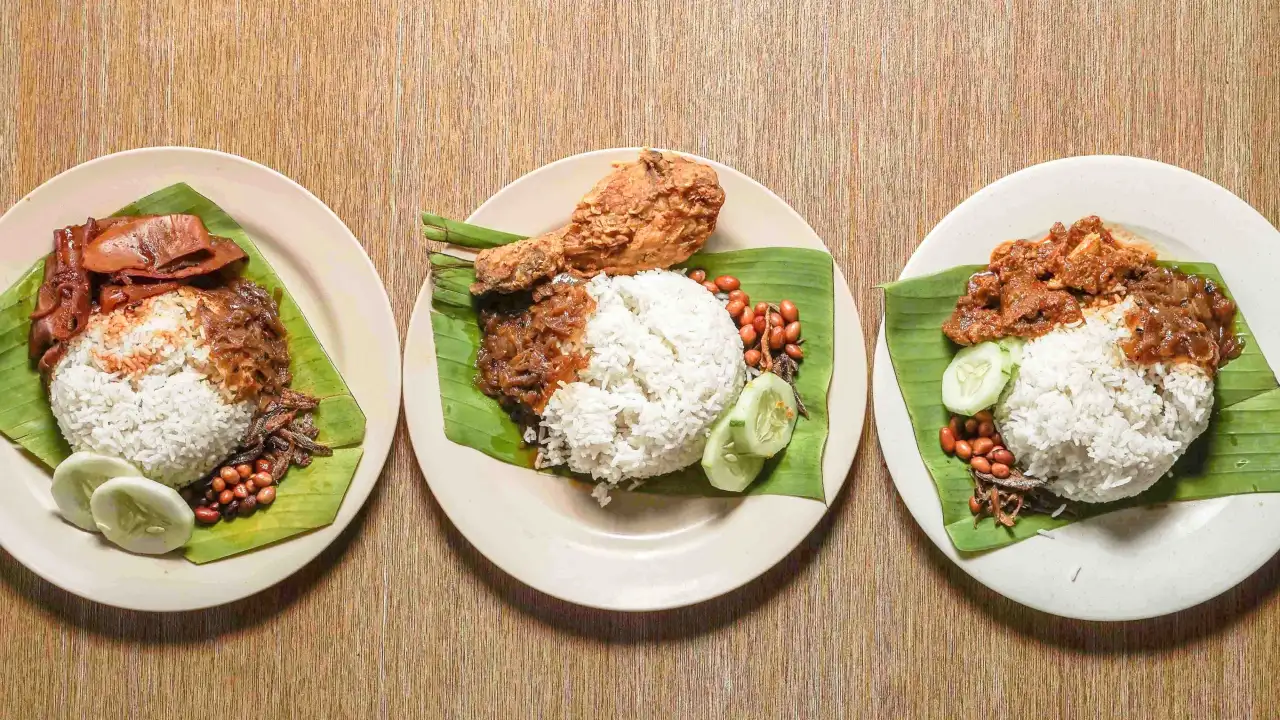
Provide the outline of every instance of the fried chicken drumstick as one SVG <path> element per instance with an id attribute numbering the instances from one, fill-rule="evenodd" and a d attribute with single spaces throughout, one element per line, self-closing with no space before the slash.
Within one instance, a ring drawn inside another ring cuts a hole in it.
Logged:
<path id="1" fill-rule="evenodd" d="M 624 275 L 655 268 L 667 268 L 689 258 L 702 247 L 715 228 L 725 195 L 713 168 L 677 155 L 644 149 L 636 162 L 615 165 L 615 170 L 600 181 L 579 202 L 568 225 L 548 233 L 480 252 L 475 262 L 477 281 L 469 288 L 475 296 L 492 291 L 507 293 L 528 289 L 565 271 L 586 277 L 602 272 L 612 275 Z"/>

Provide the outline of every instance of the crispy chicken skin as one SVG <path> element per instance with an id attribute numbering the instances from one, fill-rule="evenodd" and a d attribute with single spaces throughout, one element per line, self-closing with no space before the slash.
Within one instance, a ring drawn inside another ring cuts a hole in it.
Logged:
<path id="1" fill-rule="evenodd" d="M 492 291 L 508 293 L 523 290 L 565 271 L 585 277 L 604 272 L 613 275 L 626 275 L 649 269 L 666 268 L 684 261 L 701 248 L 715 228 L 725 195 L 713 168 L 677 155 L 644 149 L 636 162 L 615 165 L 615 170 L 600 181 L 579 202 L 568 225 L 549 233 L 480 252 L 475 263 L 477 279 L 470 291 L 477 295 Z"/>
<path id="2" fill-rule="evenodd" d="M 569 225 L 546 234 L 525 239 L 512 244 L 484 250 L 479 253 L 474 265 L 478 280 L 469 287 L 472 294 L 478 295 L 494 290 L 507 293 L 528 289 L 541 282 L 551 278 L 567 269 L 565 254 L 565 238 L 573 226 Z"/>

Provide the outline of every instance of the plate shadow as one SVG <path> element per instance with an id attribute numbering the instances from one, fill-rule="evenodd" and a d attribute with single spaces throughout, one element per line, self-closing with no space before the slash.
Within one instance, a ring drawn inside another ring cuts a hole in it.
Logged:
<path id="1" fill-rule="evenodd" d="M 927 561 L 927 570 L 944 579 L 956 600 L 1017 632 L 1054 646 L 1091 654 L 1134 654 L 1175 649 L 1227 630 L 1244 620 L 1272 599 L 1280 585 L 1280 555 L 1274 556 L 1253 574 L 1223 594 L 1197 605 L 1169 615 L 1141 620 L 1114 622 L 1077 620 L 1053 615 L 1028 607 L 1002 596 L 971 577 L 945 555 L 922 530 L 890 486 L 898 524 L 905 526 Z"/>
<path id="2" fill-rule="evenodd" d="M 266 623 L 302 598 L 342 561 L 353 539 L 359 534 L 381 493 L 382 482 L 378 482 L 362 509 L 333 543 L 296 573 L 278 584 L 235 602 L 215 607 L 183 612 L 149 612 L 124 609 L 102 604 L 80 597 L 45 580 L 29 570 L 6 552 L 0 549 L 0 581 L 11 590 L 10 596 L 25 601 L 32 612 L 94 634 L 142 644 L 163 645 L 197 642 L 248 629 Z"/>
<path id="3" fill-rule="evenodd" d="M 691 606 L 650 612 L 632 612 L 595 609 L 558 599 L 526 585 L 504 571 L 481 554 L 450 521 L 432 494 L 415 462 L 415 476 L 421 501 L 460 560 L 495 594 L 522 613 L 566 633 L 605 642 L 628 644 L 689 638 L 712 632 L 756 611 L 789 585 L 819 556 L 827 538 L 852 489 L 857 465 L 856 460 L 840 491 L 819 522 L 800 544 L 766 572 L 733 591 Z"/>

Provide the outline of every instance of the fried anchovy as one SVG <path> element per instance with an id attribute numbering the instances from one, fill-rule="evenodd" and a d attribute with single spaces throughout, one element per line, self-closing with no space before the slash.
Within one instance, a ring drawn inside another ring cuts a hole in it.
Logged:
<path id="1" fill-rule="evenodd" d="M 1060 508 L 1067 514 L 1075 515 L 1071 507 L 1062 508 L 1064 501 L 1047 491 L 1045 480 L 1028 476 L 1013 468 L 1010 477 L 1001 479 L 986 473 L 971 470 L 975 482 L 974 499 L 980 508 L 974 514 L 975 528 L 983 516 L 990 516 L 998 523 L 1007 527 L 1013 527 L 1020 513 L 1054 514 Z"/>
<path id="2" fill-rule="evenodd" d="M 313 440 L 317 438 L 319 434 L 319 430 L 314 425 L 314 416 L 307 414 L 298 418 L 288 426 L 289 430 L 295 433 L 300 433 Z"/>
<path id="3" fill-rule="evenodd" d="M 270 464 L 271 472 L 273 479 L 278 483 L 287 472 L 292 461 L 292 446 L 289 446 L 288 450 L 284 452 L 275 452 L 267 454 Z"/>
<path id="4" fill-rule="evenodd" d="M 1008 478 L 998 478 L 993 475 L 973 470 L 973 474 L 983 482 L 993 484 L 1005 488 L 1025 492 L 1044 486 L 1046 481 L 1042 479 L 1024 475 L 1023 473 L 1015 468 L 1010 468 L 1011 472 Z"/>
<path id="5" fill-rule="evenodd" d="M 251 446 L 232 456 L 221 464 L 227 466 L 233 466 L 251 463 L 263 454 L 264 444 L 260 442 L 255 445 Z"/>
<path id="6" fill-rule="evenodd" d="M 332 455 L 332 450 L 326 446 L 317 443 L 305 434 L 288 429 L 280 429 L 276 435 L 295 444 L 299 449 L 303 450 L 312 455 L 324 457 Z"/>
<path id="7" fill-rule="evenodd" d="M 797 410 L 802 417 L 809 419 L 809 413 L 802 399 L 795 381 L 798 365 L 794 359 L 784 353 L 780 353 L 773 361 L 773 372 L 790 385 L 793 391 L 793 395 L 797 405 Z"/>
<path id="8" fill-rule="evenodd" d="M 316 408 L 319 403 L 318 399 L 309 395 L 285 388 L 280 392 L 279 401 L 283 407 L 294 410 L 311 410 Z"/>
<path id="9" fill-rule="evenodd" d="M 285 411 L 269 417 L 263 426 L 264 432 L 269 435 L 272 434 L 294 422 L 296 411 Z"/>
<path id="10" fill-rule="evenodd" d="M 242 439 L 237 452 L 225 461 L 224 465 L 252 464 L 257 459 L 264 458 L 270 461 L 273 477 L 277 482 L 283 477 L 291 464 L 304 467 L 310 464 L 312 455 L 329 456 L 333 451 L 314 440 L 320 435 L 311 413 L 320 403 L 315 397 L 284 388 L 278 397 L 272 398 L 253 418 Z"/>

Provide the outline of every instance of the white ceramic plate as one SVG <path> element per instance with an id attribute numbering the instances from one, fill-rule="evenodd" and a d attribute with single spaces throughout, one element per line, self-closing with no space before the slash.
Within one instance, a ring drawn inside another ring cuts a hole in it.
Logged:
<path id="1" fill-rule="evenodd" d="M 426 283 L 418 299 L 405 344 L 405 413 L 416 454 L 430 488 L 449 518 L 483 554 L 508 573 L 545 593 L 583 605 L 616 610 L 654 610 L 696 603 L 734 589 L 769 569 L 805 538 L 826 512 L 826 505 L 811 500 L 773 496 L 727 499 L 662 497 L 617 492 L 607 509 L 600 508 L 583 487 L 558 478 L 505 464 L 445 439 L 430 319 L 430 283 Z M 616 162 L 636 159 L 639 148 L 597 151 L 560 160 L 520 178 L 484 203 L 467 221 L 491 228 L 533 235 L 564 224 L 576 203 Z M 859 316 L 838 267 L 835 288 L 835 372 L 829 394 L 831 428 L 822 465 L 827 502 L 835 498 L 851 467 L 865 417 L 867 366 Z M 797 213 L 766 188 L 731 168 L 698 158 L 716 168 L 727 197 L 708 251 L 783 245 L 826 250 L 821 240 Z"/>
<path id="2" fill-rule="evenodd" d="M 1124 620 L 1151 617 L 1178 611 L 1218 595 L 1248 577 L 1280 548 L 1280 495 L 1256 494 L 1128 510 L 1081 522 L 992 552 L 973 555 L 958 554 L 946 535 L 936 490 L 912 440 L 912 428 L 880 328 L 874 373 L 875 415 L 883 453 L 900 495 L 923 530 L 946 555 L 983 584 L 1018 602 L 1058 615 L 1091 620 Z M 1098 156 L 1058 160 L 1026 169 L 992 184 L 958 206 L 926 237 L 901 274 L 903 278 L 928 274 L 958 265 L 986 263 L 991 250 L 1004 239 L 1041 237 L 1056 220 L 1068 224 L 1091 213 L 1126 227 L 1151 241 L 1163 258 L 1216 263 L 1273 367 L 1280 351 L 1280 319 L 1272 312 L 1275 278 L 1280 272 L 1280 234 L 1255 210 L 1227 190 L 1191 172 L 1152 161 L 1128 157 Z"/>
<path id="3" fill-rule="evenodd" d="M 251 595 L 284 579 L 315 557 L 339 535 L 360 509 L 380 474 L 398 419 L 400 347 L 390 304 L 379 276 L 355 237 L 334 213 L 303 187 L 269 168 L 233 155 L 191 148 L 148 148 L 105 156 L 65 171 L 24 197 L 0 219 L 0 287 L 6 288 L 51 248 L 54 229 L 106 215 L 139 198 L 177 182 L 185 182 L 220 205 L 243 226 L 288 287 L 368 418 L 364 455 L 334 524 L 241 556 L 197 567 L 178 556 L 148 557 L 131 555 L 60 520 L 50 493 L 50 474 L 7 442 L 0 447 L 0 474 L 6 490 L 0 508 L 0 545 L 28 568 L 56 585 L 91 600 L 125 608 L 154 611 L 189 610 L 226 603 Z"/>

